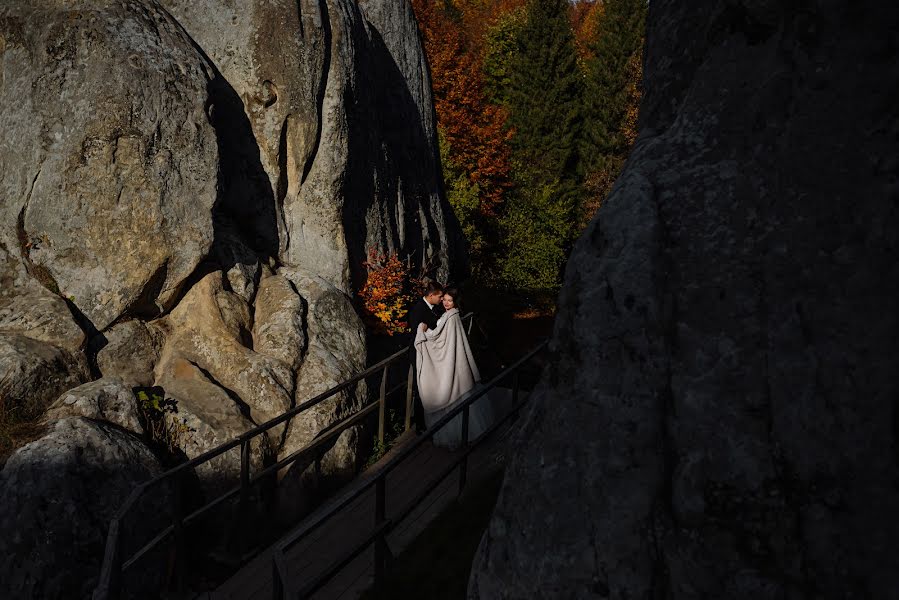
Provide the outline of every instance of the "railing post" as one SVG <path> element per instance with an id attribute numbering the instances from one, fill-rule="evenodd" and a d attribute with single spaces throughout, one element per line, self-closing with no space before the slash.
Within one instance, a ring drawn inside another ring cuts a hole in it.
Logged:
<path id="1" fill-rule="evenodd" d="M 409 431 L 412 426 L 414 374 L 415 364 L 410 362 L 408 369 L 406 395 L 405 424 L 405 431 Z"/>
<path id="2" fill-rule="evenodd" d="M 111 522 L 107 537 L 103 567 L 100 578 L 100 584 L 92 595 L 92 600 L 119 600 L 122 570 L 121 529 L 119 518 L 114 518 Z"/>
<path id="3" fill-rule="evenodd" d="M 279 552 L 276 548 L 272 556 L 272 583 L 272 600 L 283 600 L 285 597 L 285 588 L 284 583 L 279 565 Z"/>
<path id="4" fill-rule="evenodd" d="M 380 389 L 379 406 L 378 439 L 382 448 L 384 447 L 385 433 L 386 409 L 386 398 L 387 382 L 389 365 L 385 365 L 382 374 Z"/>
<path id="5" fill-rule="evenodd" d="M 186 541 L 184 529 L 184 519 L 185 515 L 184 498 L 183 472 L 179 472 L 174 476 L 173 505 L 173 523 L 175 550 L 174 571 L 175 589 L 180 592 L 184 589 L 184 578 L 186 554 Z"/>
<path id="6" fill-rule="evenodd" d="M 385 578 L 386 554 L 386 547 L 383 530 L 381 530 L 375 543 L 374 554 L 374 576 L 375 590 L 382 590 Z M 383 473 L 377 480 L 376 485 L 375 520 L 374 526 L 378 529 L 384 521 L 386 516 L 386 477 Z"/>
<path id="7" fill-rule="evenodd" d="M 238 511 L 238 518 L 239 520 L 237 529 L 239 537 L 237 547 L 238 553 L 242 556 L 248 547 L 246 535 L 249 530 L 247 522 L 250 500 L 250 439 L 242 439 L 240 447 L 240 458 L 241 462 L 240 481 L 240 491 Z"/>
<path id="8" fill-rule="evenodd" d="M 462 448 L 467 449 L 469 442 L 469 420 L 470 404 L 463 407 L 462 415 L 462 432 L 461 434 Z M 468 454 L 466 453 L 462 458 L 460 463 L 459 480 L 459 495 L 461 495 L 467 482 L 467 470 Z"/>

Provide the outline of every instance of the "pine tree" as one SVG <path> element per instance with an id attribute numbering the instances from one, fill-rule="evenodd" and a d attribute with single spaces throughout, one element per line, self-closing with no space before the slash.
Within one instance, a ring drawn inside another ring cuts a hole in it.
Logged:
<path id="1" fill-rule="evenodd" d="M 562 267 L 574 235 L 580 195 L 579 150 L 583 128 L 583 90 L 569 14 L 569 0 L 527 0 L 525 21 L 516 31 L 515 53 L 511 58 L 508 70 L 508 88 L 505 95 L 509 110 L 509 123 L 513 129 L 513 175 L 518 188 L 503 219 L 506 247 L 502 270 L 506 282 L 515 288 L 558 286 Z"/>
<path id="2" fill-rule="evenodd" d="M 637 113 L 642 95 L 642 59 L 647 0 L 597 0 L 586 17 L 580 38 L 586 59 L 586 126 L 582 151 L 584 174 L 584 199 L 579 227 L 586 227 L 610 191 L 622 168 L 636 136 Z"/>
<path id="3" fill-rule="evenodd" d="M 509 121 L 515 132 L 512 143 L 516 159 L 545 182 L 557 179 L 567 195 L 571 195 L 576 187 L 579 144 L 583 126 L 583 98 L 582 79 L 577 66 L 577 58 L 569 16 L 570 5 L 568 0 L 529 0 L 526 6 L 527 17 L 522 27 L 518 28 L 517 51 L 510 64 L 508 100 L 510 111 Z"/>
<path id="4" fill-rule="evenodd" d="M 591 56 L 587 63 L 587 91 L 586 95 L 588 110 L 585 153 L 590 161 L 595 163 L 605 160 L 602 155 L 613 155 L 620 158 L 629 150 L 630 142 L 626 125 L 630 106 L 633 96 L 633 80 L 635 72 L 642 75 L 640 67 L 645 29 L 647 0 L 604 0 L 595 35 L 589 44 Z"/>

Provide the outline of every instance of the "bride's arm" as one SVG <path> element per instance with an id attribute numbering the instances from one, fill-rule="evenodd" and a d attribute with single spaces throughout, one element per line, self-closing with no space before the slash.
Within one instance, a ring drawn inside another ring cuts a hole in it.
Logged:
<path id="1" fill-rule="evenodd" d="M 443 331 L 446 325 L 447 320 L 449 315 L 445 312 L 438 320 L 436 326 L 432 329 L 427 329 L 424 333 L 427 339 L 431 340 L 439 336 Z"/>

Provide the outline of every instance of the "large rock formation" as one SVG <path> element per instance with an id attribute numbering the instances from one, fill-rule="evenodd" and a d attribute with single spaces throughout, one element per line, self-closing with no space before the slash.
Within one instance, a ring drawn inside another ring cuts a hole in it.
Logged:
<path id="1" fill-rule="evenodd" d="M 899 493 L 896 489 L 899 380 L 899 261 L 899 198 L 897 8 L 879 3 L 806 2 L 802 11 L 778 2 L 662 0 L 650 3 L 641 134 L 619 181 L 576 247 L 568 267 L 552 344 L 553 359 L 525 425 L 494 514 L 475 561 L 469 587 L 469 598 L 899 598 Z"/>
<path id="2" fill-rule="evenodd" d="M 111 425 L 75 416 L 57 421 L 46 436 L 21 448 L 6 464 L 0 476 L 0 531 L 0 550 L 7 559 L 3 568 L 2 589 L 6 598 L 64 598 L 89 597 L 96 584 L 106 538 L 105 526 L 119 507 L 108 498 L 125 499 L 136 485 L 161 471 L 154 456 L 139 439 Z M 167 523 L 166 504 L 143 503 L 128 522 L 137 524 L 127 533 L 140 540 Z"/>
<path id="3" fill-rule="evenodd" d="M 213 238 L 212 209 L 217 194 L 219 165 L 216 135 L 206 113 L 212 69 L 171 16 L 154 2 L 115 4 L 93 0 L 80 0 L 60 6 L 49 2 L 6 2 L 0 11 L 3 43 L 3 68 L 0 98 L 4 143 L 0 148 L 3 176 L 0 182 L 0 242 L 26 264 L 34 278 L 75 305 L 99 331 L 124 314 L 155 314 L 173 304 L 182 285 L 210 247 Z"/>
<path id="4" fill-rule="evenodd" d="M 136 387 L 159 386 L 180 408 L 167 416 L 182 454 L 193 457 L 244 432 L 363 369 L 366 362 L 365 334 L 353 306 L 368 249 L 394 250 L 445 280 L 465 266 L 459 229 L 440 191 L 434 117 L 424 59 L 408 0 L 301 0 L 297 1 L 229 0 L 74 0 L 70 2 L 10 0 L 0 4 L 0 223 L 0 406 L 33 416 L 48 408 L 49 444 L 59 423 L 93 423 L 141 443 L 146 425 L 132 396 Z M 363 400 L 362 385 L 277 428 L 253 445 L 253 468 L 298 449 Z M 348 432 L 320 462 L 336 474 L 352 473 L 359 459 L 356 432 Z M 207 491 L 235 480 L 240 462 L 229 454 L 196 473 Z M 105 487 L 93 501 L 102 517 L 91 521 L 101 538 L 104 519 L 125 496 Z M 0 518 L 35 490 L 10 490 Z M 19 579 L 1 577 L 0 594 L 20 595 Z M 62 476 L 60 487 L 77 485 L 78 470 Z M 23 562 L 38 578 L 46 566 Z M 6 466 L 23 460 L 21 449 Z M 123 464 L 129 482 L 138 476 Z"/>

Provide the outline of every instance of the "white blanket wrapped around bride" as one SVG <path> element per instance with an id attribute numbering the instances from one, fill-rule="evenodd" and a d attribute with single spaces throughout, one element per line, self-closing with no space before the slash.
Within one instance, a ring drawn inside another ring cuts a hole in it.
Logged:
<path id="1" fill-rule="evenodd" d="M 480 375 L 472 354 L 458 309 L 452 307 L 439 319 L 435 328 L 427 331 L 417 331 L 415 341 L 418 389 L 425 414 L 425 423 L 429 428 L 460 402 L 479 389 Z M 479 437 L 492 423 L 494 418 L 491 403 L 485 394 L 473 403 L 469 410 L 469 441 Z M 433 436 L 433 441 L 437 445 L 455 448 L 461 444 L 462 420 L 461 414 Z"/>

